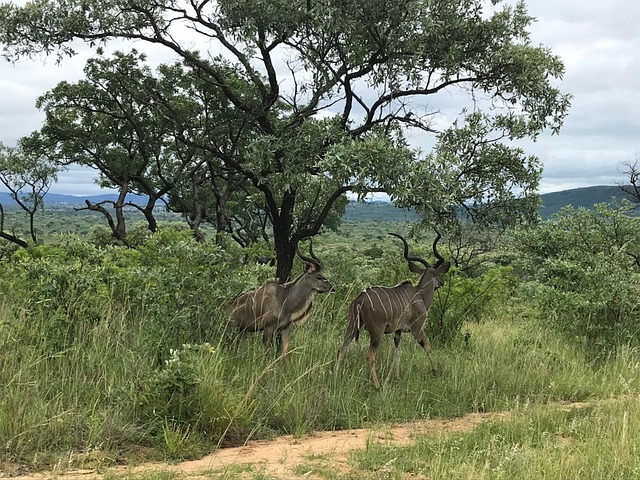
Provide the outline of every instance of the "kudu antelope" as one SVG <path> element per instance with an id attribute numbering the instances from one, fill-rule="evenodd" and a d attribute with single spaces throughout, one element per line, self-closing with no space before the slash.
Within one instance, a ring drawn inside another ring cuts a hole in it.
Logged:
<path id="1" fill-rule="evenodd" d="M 282 353 L 288 363 L 287 355 L 289 348 L 290 330 L 293 323 L 303 320 L 309 313 L 316 294 L 321 293 L 326 293 L 332 290 L 332 286 L 322 273 L 324 264 L 313 252 L 311 239 L 308 247 L 311 257 L 304 256 L 297 247 L 297 254 L 305 263 L 303 273 L 293 280 L 284 284 L 280 284 L 277 279 L 267 280 L 264 285 L 255 290 L 242 293 L 232 300 L 229 306 L 233 323 L 239 332 L 238 344 L 243 340 L 247 332 L 263 331 L 263 343 L 265 354 L 269 351 L 273 339 L 276 334 L 281 341 Z"/>
<path id="2" fill-rule="evenodd" d="M 380 345 L 384 334 L 393 332 L 395 349 L 394 361 L 396 377 L 399 377 L 400 342 L 402 332 L 410 332 L 427 353 L 432 369 L 435 369 L 430 343 L 423 330 L 433 299 L 435 290 L 443 284 L 442 276 L 451 267 L 437 251 L 437 243 L 440 238 L 439 232 L 433 244 L 433 251 L 438 260 L 433 267 L 424 259 L 409 255 L 409 248 L 405 239 L 398 234 L 389 233 L 402 240 L 404 247 L 404 257 L 408 262 L 410 271 L 420 274 L 420 280 L 415 286 L 408 280 L 394 287 L 386 287 L 376 286 L 368 288 L 358 295 L 349 307 L 348 322 L 343 343 L 337 352 L 337 362 L 343 356 L 352 340 L 357 339 L 362 325 L 368 331 L 370 338 L 368 357 L 372 380 L 376 387 L 381 388 L 375 367 L 376 352 Z M 421 263 L 425 268 L 418 267 L 414 262 Z"/>

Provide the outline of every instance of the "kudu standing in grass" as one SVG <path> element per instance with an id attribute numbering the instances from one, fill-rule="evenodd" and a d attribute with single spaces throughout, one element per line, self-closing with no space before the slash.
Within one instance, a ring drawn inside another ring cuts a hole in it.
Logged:
<path id="1" fill-rule="evenodd" d="M 298 247 L 296 251 L 299 257 L 305 261 L 303 273 L 293 280 L 284 284 L 280 284 L 277 279 L 267 280 L 264 285 L 255 290 L 239 294 L 229 305 L 232 322 L 239 331 L 238 343 L 242 342 L 247 332 L 263 331 L 263 343 L 265 354 L 270 349 L 274 336 L 278 336 L 279 342 L 286 362 L 289 361 L 287 355 L 289 348 L 290 330 L 293 323 L 303 320 L 309 313 L 316 294 L 321 293 L 326 293 L 332 290 L 332 286 L 322 273 L 324 266 L 322 261 L 315 256 L 312 247 L 312 240 L 310 240 L 309 247 L 310 258 L 302 255 Z"/>
<path id="2" fill-rule="evenodd" d="M 433 299 L 435 290 L 443 284 L 442 276 L 451 267 L 437 251 L 437 243 L 440 238 L 439 232 L 433 244 L 433 251 L 438 260 L 433 267 L 424 259 L 409 255 L 409 248 L 405 239 L 398 234 L 390 233 L 404 242 L 404 258 L 408 261 L 410 272 L 421 274 L 418 284 L 414 286 L 411 281 L 406 281 L 394 287 L 386 287 L 376 286 L 368 288 L 358 295 L 349 308 L 348 322 L 342 346 L 338 350 L 337 357 L 338 363 L 347 349 L 351 341 L 358 338 L 361 327 L 365 327 L 370 337 L 370 347 L 368 353 L 368 362 L 370 367 L 372 380 L 376 387 L 381 388 L 375 367 L 376 352 L 380 345 L 384 334 L 393 332 L 395 348 L 394 360 L 396 376 L 399 379 L 400 341 L 402 332 L 410 332 L 427 353 L 433 370 L 435 368 L 430 344 L 423 330 Z M 418 267 L 414 262 L 422 264 L 425 268 Z"/>

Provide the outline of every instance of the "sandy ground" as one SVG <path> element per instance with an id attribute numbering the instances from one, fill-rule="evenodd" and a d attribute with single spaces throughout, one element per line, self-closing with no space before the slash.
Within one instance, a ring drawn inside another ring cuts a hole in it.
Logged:
<path id="1" fill-rule="evenodd" d="M 442 419 L 424 420 L 400 425 L 384 426 L 374 429 L 357 429 L 316 433 L 304 438 L 285 436 L 270 440 L 262 440 L 250 441 L 244 446 L 220 449 L 202 459 L 174 464 L 164 463 L 151 463 L 130 467 L 113 467 L 99 473 L 94 470 L 76 470 L 57 474 L 53 472 L 33 474 L 28 476 L 10 477 L 14 480 L 39 480 L 53 478 L 64 480 L 87 480 L 118 476 L 138 478 L 154 471 L 174 472 L 178 479 L 216 478 L 233 469 L 236 473 L 244 465 L 251 465 L 251 472 L 258 472 L 271 478 L 285 479 L 306 477 L 303 465 L 308 464 L 310 459 L 325 459 L 334 471 L 349 471 L 348 456 L 351 451 L 364 448 L 368 442 L 388 442 L 400 445 L 410 444 L 417 435 L 436 435 L 449 432 L 461 432 L 468 431 L 484 421 L 509 418 L 510 412 L 498 413 L 474 413 L 450 420 Z M 583 408 L 585 403 L 563 405 L 562 408 Z"/>
<path id="2" fill-rule="evenodd" d="M 382 442 L 390 442 L 401 445 L 409 444 L 416 435 L 431 434 L 446 432 L 467 431 L 486 420 L 505 416 L 509 413 L 495 414 L 480 414 L 476 413 L 450 420 L 435 419 L 373 429 L 357 429 L 327 432 L 319 432 L 304 438 L 285 436 L 272 440 L 264 440 L 250 441 L 244 446 L 220 449 L 202 459 L 174 464 L 155 463 L 145 464 L 133 467 L 113 467 L 99 474 L 94 470 L 77 470 L 55 475 L 53 472 L 14 477 L 13 480 L 32 480 L 50 478 L 57 478 L 61 480 L 95 479 L 102 478 L 106 473 L 118 475 L 138 474 L 155 470 L 176 472 L 181 479 L 202 478 L 207 472 L 216 471 L 222 474 L 227 467 L 249 464 L 254 465 L 256 470 L 266 475 L 278 478 L 291 478 L 295 476 L 293 470 L 298 466 L 306 462 L 311 455 L 316 457 L 326 455 L 330 456 L 333 469 L 348 470 L 348 455 L 352 450 L 366 447 L 367 441 Z"/>

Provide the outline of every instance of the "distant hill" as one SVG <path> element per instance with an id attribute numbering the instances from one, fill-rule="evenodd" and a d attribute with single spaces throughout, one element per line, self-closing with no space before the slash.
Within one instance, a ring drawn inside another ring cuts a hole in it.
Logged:
<path id="1" fill-rule="evenodd" d="M 541 195 L 542 206 L 539 213 L 543 219 L 548 219 L 568 205 L 575 207 L 593 208 L 595 204 L 614 201 L 619 201 L 626 197 L 618 186 L 592 186 L 549 193 Z M 389 203 L 383 202 L 362 203 L 350 202 L 343 217 L 344 221 L 412 221 L 417 218 L 414 210 L 398 209 Z"/>
<path id="2" fill-rule="evenodd" d="M 45 207 L 65 208 L 66 207 L 71 208 L 85 205 L 85 200 L 89 200 L 93 203 L 97 203 L 101 201 L 108 200 L 114 201 L 118 199 L 116 194 L 106 194 L 83 196 L 79 196 L 49 193 L 45 197 Z M 0 202 L 6 208 L 14 207 L 15 205 L 9 193 L 4 192 L 0 192 Z M 145 196 L 129 195 L 128 198 L 130 201 L 134 201 L 140 204 L 147 201 Z"/>
<path id="3" fill-rule="evenodd" d="M 576 208 L 582 207 L 590 208 L 599 203 L 615 201 L 619 201 L 627 197 L 621 190 L 619 186 L 590 186 L 549 193 L 541 195 L 542 206 L 539 213 L 543 219 L 548 219 L 565 207 L 571 205 Z M 391 204 L 383 202 L 365 203 L 367 204 L 351 202 L 347 207 L 345 215 L 343 219 L 347 221 L 412 221 L 416 219 L 416 213 L 412 210 L 403 210 L 396 208 Z"/>
<path id="4" fill-rule="evenodd" d="M 540 212 L 542 218 L 547 219 L 567 205 L 578 207 L 592 208 L 595 204 L 615 200 L 621 200 L 625 196 L 618 186 L 594 186 L 560 191 L 541 195 L 542 205 Z M 343 221 L 379 221 L 402 222 L 412 221 L 417 218 L 414 210 L 400 209 L 387 202 L 378 201 L 365 203 L 357 202 L 350 202 L 347 206 Z M 86 196 L 77 196 L 48 193 L 45 198 L 45 206 L 50 209 L 66 209 L 85 205 L 86 198 L 94 203 L 106 200 L 116 201 L 118 195 L 112 194 L 106 194 Z M 8 193 L 0 192 L 0 202 L 5 208 L 9 209 L 15 206 Z M 133 196 L 129 200 L 141 203 L 145 201 L 145 197 Z"/>
<path id="5" fill-rule="evenodd" d="M 402 209 L 395 207 L 392 203 L 380 201 L 370 202 L 358 202 L 352 201 L 347 205 L 343 221 L 352 222 L 378 221 L 387 222 L 411 222 L 417 220 L 417 215 L 413 209 Z"/>
<path id="6" fill-rule="evenodd" d="M 591 208 L 596 204 L 605 202 L 620 201 L 625 198 L 630 198 L 617 186 L 593 186 L 589 187 L 578 188 L 549 193 L 541 195 L 542 205 L 540 212 L 542 218 L 549 218 L 567 205 L 571 205 L 576 208 L 580 207 Z"/>

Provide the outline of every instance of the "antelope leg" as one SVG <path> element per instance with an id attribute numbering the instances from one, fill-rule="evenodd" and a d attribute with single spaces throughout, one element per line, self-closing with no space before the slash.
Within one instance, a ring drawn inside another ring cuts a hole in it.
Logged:
<path id="1" fill-rule="evenodd" d="M 401 352 L 400 343 L 402 331 L 399 330 L 394 332 L 394 344 L 395 348 L 394 357 L 395 371 L 396 379 L 400 379 L 400 358 Z"/>
<path id="2" fill-rule="evenodd" d="M 274 331 L 274 327 L 267 327 L 265 326 L 263 333 L 263 345 L 265 354 L 269 352 L 271 345 L 273 341 Z"/>
<path id="3" fill-rule="evenodd" d="M 427 354 L 431 365 L 432 370 L 437 370 L 434 359 L 433 359 L 431 346 L 429 341 L 423 331 L 420 331 L 418 335 L 414 335 L 418 342 Z"/>
<path id="4" fill-rule="evenodd" d="M 246 338 L 246 330 L 242 329 L 244 330 L 240 330 L 234 339 L 232 343 L 232 351 L 236 354 L 242 345 L 243 345 Z"/>
<path id="5" fill-rule="evenodd" d="M 290 334 L 291 328 L 291 324 L 290 324 L 279 332 L 278 336 L 281 338 L 282 356 L 283 354 L 285 364 L 290 365 L 290 358 L 288 354 L 289 350 Z"/>
<path id="6" fill-rule="evenodd" d="M 381 387 L 376 371 L 375 365 L 376 351 L 379 345 L 379 341 L 376 345 L 372 339 L 371 345 L 368 352 L 368 362 L 370 367 L 372 380 L 376 388 L 380 389 Z"/>

